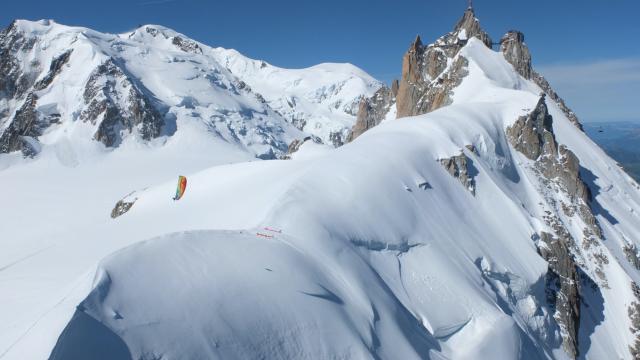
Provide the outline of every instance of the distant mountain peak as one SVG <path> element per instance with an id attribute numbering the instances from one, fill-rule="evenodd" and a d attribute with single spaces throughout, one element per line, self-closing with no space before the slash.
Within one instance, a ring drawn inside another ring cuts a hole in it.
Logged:
<path id="1" fill-rule="evenodd" d="M 479 20 L 476 16 L 474 11 L 472 7 L 468 7 L 465 11 L 461 19 L 457 23 L 454 29 L 453 34 L 457 35 L 458 38 L 463 37 L 465 40 L 472 37 L 476 37 L 482 41 L 486 46 L 491 48 L 492 44 L 492 41 L 490 37 L 482 28 Z"/>
<path id="2" fill-rule="evenodd" d="M 325 143 L 338 146 L 344 142 L 355 120 L 358 103 L 362 97 L 371 96 L 382 84 L 352 64 L 322 64 L 304 69 L 286 69 L 268 65 L 263 61 L 248 59 L 236 51 L 210 47 L 164 26 L 148 24 L 121 34 L 105 34 L 86 28 L 61 25 L 49 20 L 16 20 L 0 33 L 0 153 L 22 150 L 25 155 L 35 156 L 39 150 L 55 143 L 61 133 L 85 133 L 89 126 L 92 138 L 113 149 L 130 138 L 145 142 L 162 137 L 167 139 L 183 128 L 199 126 L 213 138 L 231 144 L 260 158 L 274 158 L 285 153 L 291 140 L 311 135 L 318 136 Z"/>
<path id="3" fill-rule="evenodd" d="M 459 52 L 474 38 L 478 40 L 491 50 L 494 44 L 489 34 L 482 28 L 471 3 L 454 27 L 452 31 L 440 37 L 430 44 L 424 45 L 418 34 L 403 57 L 402 73 L 397 90 L 392 97 L 384 96 L 385 101 L 383 107 L 380 102 L 381 94 L 375 94 L 371 98 L 363 100 L 366 104 L 360 106 L 360 111 L 367 112 L 357 117 L 361 121 L 354 126 L 352 139 L 360 135 L 371 127 L 377 125 L 391 113 L 397 118 L 419 115 L 430 112 L 452 103 L 454 90 L 468 74 L 467 61 Z M 556 103 L 573 124 L 582 129 L 580 122 L 575 114 L 552 88 L 543 76 L 534 71 L 532 64 L 532 56 L 524 40 L 524 34 L 516 30 L 510 30 L 500 40 L 500 50 L 507 62 L 511 64 L 519 75 L 535 84 Z"/>

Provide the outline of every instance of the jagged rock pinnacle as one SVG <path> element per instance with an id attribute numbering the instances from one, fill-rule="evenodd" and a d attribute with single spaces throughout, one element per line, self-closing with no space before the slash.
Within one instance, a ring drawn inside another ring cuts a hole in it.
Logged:
<path id="1" fill-rule="evenodd" d="M 531 79 L 533 72 L 531 62 L 531 55 L 528 48 L 524 42 L 524 34 L 518 31 L 511 30 L 502 37 L 500 41 L 501 51 L 507 61 L 513 65 L 516 71 L 526 79 Z"/>
<path id="2" fill-rule="evenodd" d="M 414 41 L 411 45 L 410 47 L 410 51 L 415 51 L 423 45 L 421 40 L 420 35 L 417 35 Z"/>
<path id="3" fill-rule="evenodd" d="M 474 11 L 472 7 L 471 8 L 466 9 L 462 18 L 459 20 L 454 29 L 454 33 L 459 34 L 464 30 L 466 38 L 476 37 L 482 41 L 487 47 L 492 48 L 492 41 L 490 37 L 482 28 L 479 21 L 476 17 Z"/>

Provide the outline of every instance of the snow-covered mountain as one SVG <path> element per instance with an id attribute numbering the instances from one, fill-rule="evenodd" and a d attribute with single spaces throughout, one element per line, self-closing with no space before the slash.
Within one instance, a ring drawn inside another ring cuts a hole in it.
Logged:
<path id="1" fill-rule="evenodd" d="M 254 359 L 635 359 L 640 351 L 640 187 L 582 131 L 576 117 L 545 81 L 533 71 L 522 33 L 508 32 L 498 52 L 470 8 L 452 32 L 430 45 L 414 42 L 405 56 L 403 78 L 391 88 L 383 88 L 358 104 L 358 119 L 351 142 L 337 149 L 311 141 L 294 143 L 289 160 L 259 161 L 234 146 L 222 145 L 207 156 L 196 150 L 212 137 L 200 138 L 200 131 L 177 131 L 163 146 L 149 147 L 125 141 L 114 152 L 71 152 L 76 143 L 61 143 L 32 160 L 9 154 L 0 155 L 0 181 L 9 191 L 3 195 L 0 264 L 0 359 Z M 215 60 L 224 72 L 237 66 L 254 75 L 256 63 L 239 58 L 237 63 Z M 171 200 L 179 173 L 188 177 L 187 191 L 180 201 Z M 276 110 L 277 95 L 261 104 Z M 256 80 L 251 89 L 271 84 Z M 236 54 L 219 51 L 215 59 Z"/>
<path id="2" fill-rule="evenodd" d="M 17 20 L 0 34 L 0 54 L 2 66 L 0 79 L 0 152 L 20 151 L 31 156 L 40 152 L 42 145 L 54 146 L 61 138 L 68 139 L 73 143 L 93 138 L 108 147 L 116 147 L 132 136 L 143 140 L 166 139 L 181 130 L 196 127 L 198 132 L 206 131 L 219 140 L 232 144 L 260 158 L 273 158 L 283 154 L 292 140 L 314 134 L 327 143 L 341 145 L 355 119 L 355 105 L 364 96 L 369 96 L 382 85 L 362 71 L 349 64 L 323 64 L 307 69 L 287 70 L 249 59 L 234 51 L 206 46 L 164 27 L 152 25 L 142 26 L 131 32 L 117 35 L 104 34 L 84 28 L 62 26 L 51 21 L 34 22 Z"/>
<path id="3" fill-rule="evenodd" d="M 248 59 L 234 50 L 215 48 L 214 52 L 219 63 L 231 70 L 233 74 L 251 86 L 253 90 L 263 95 L 269 106 L 302 131 L 320 138 L 325 144 L 340 146 L 345 142 L 355 121 L 359 103 L 362 99 L 371 95 L 384 85 L 360 69 L 350 64 L 339 64 L 325 63 L 308 68 L 295 70 L 279 68 L 262 61 Z"/>

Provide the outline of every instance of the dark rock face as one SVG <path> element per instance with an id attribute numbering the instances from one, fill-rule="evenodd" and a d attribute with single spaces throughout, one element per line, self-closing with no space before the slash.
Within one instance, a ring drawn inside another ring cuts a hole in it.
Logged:
<path id="1" fill-rule="evenodd" d="M 520 117 L 512 126 L 507 129 L 507 137 L 514 148 L 530 159 L 538 161 L 541 171 L 547 179 L 560 179 L 565 189 L 571 197 L 581 198 L 585 204 L 589 202 L 590 194 L 589 189 L 579 175 L 580 166 L 577 157 L 568 149 L 564 146 L 559 146 L 554 136 L 552 126 L 553 120 L 548 111 L 543 93 L 535 108 L 530 114 Z"/>
<path id="2" fill-rule="evenodd" d="M 524 34 L 518 31 L 509 31 L 501 38 L 500 43 L 501 51 L 508 62 L 512 64 L 517 72 L 526 79 L 531 79 L 533 72 L 531 62 L 531 55 L 528 48 L 524 42 Z"/>
<path id="3" fill-rule="evenodd" d="M 292 158 L 291 155 L 299 150 L 302 145 L 308 141 L 312 141 L 316 143 L 317 144 L 321 144 L 322 142 L 320 138 L 315 137 L 311 136 L 308 136 L 303 139 L 302 140 L 298 139 L 292 141 L 288 147 L 287 153 L 280 158 L 283 160 L 289 160 Z"/>
<path id="4" fill-rule="evenodd" d="M 184 39 L 178 36 L 175 36 L 172 40 L 172 44 L 176 46 L 182 50 L 182 51 L 194 53 L 202 53 L 202 48 L 196 43 L 192 41 Z"/>
<path id="5" fill-rule="evenodd" d="M 635 337 L 634 343 L 628 347 L 631 355 L 632 355 L 632 359 L 640 359 L 640 287 L 634 282 L 632 282 L 631 285 L 633 293 L 635 298 L 632 302 L 627 309 L 628 315 L 632 325 L 629 330 Z"/>
<path id="6" fill-rule="evenodd" d="M 94 138 L 108 146 L 116 146 L 121 139 L 120 133 L 123 129 L 131 132 L 137 127 L 143 139 L 149 140 L 160 135 L 160 131 L 164 121 L 162 116 L 152 105 L 145 95 L 145 91 L 129 80 L 122 70 L 111 59 L 95 69 L 86 85 L 83 95 L 86 107 L 79 116 L 81 120 L 96 123 L 100 118 L 101 120 Z"/>
<path id="7" fill-rule="evenodd" d="M 392 90 L 385 86 L 383 86 L 370 98 L 366 99 L 362 99 L 359 105 L 356 122 L 347 140 L 348 142 L 352 141 L 366 131 L 379 124 L 384 119 L 390 108 L 395 102 L 395 98 Z"/>
<path id="8" fill-rule="evenodd" d="M 582 126 L 574 112 L 566 105 L 564 101 L 551 87 L 547 80 L 541 75 L 533 70 L 531 63 L 531 55 L 529 50 L 524 41 L 524 35 L 518 31 L 513 30 L 506 33 L 502 38 L 500 42 L 501 46 L 501 51 L 507 61 L 513 65 L 516 71 L 526 79 L 531 80 L 539 86 L 549 98 L 556 102 L 565 115 L 574 125 L 583 130 Z"/>
<path id="9" fill-rule="evenodd" d="M 579 161 L 575 154 L 563 145 L 558 144 L 553 133 L 553 119 L 549 114 L 543 93 L 536 107 L 530 114 L 520 117 L 512 126 L 507 128 L 507 137 L 512 146 L 528 158 L 535 161 L 535 171 L 542 176 L 550 191 L 555 191 L 554 187 L 565 193 L 571 202 L 560 204 L 567 217 L 577 213 L 585 224 L 583 245 L 587 251 L 591 244 L 598 244 L 597 239 L 602 239 L 602 232 L 590 207 L 591 197 L 590 190 L 580 175 L 580 166 Z"/>
<path id="10" fill-rule="evenodd" d="M 424 71 L 422 64 L 422 59 L 424 51 L 419 35 L 410 46 L 408 51 L 404 54 L 402 65 L 402 77 L 399 84 L 397 99 L 397 117 L 403 117 L 413 115 L 413 107 L 416 105 L 421 92 L 426 85 L 422 79 L 422 74 Z"/>
<path id="11" fill-rule="evenodd" d="M 569 249 L 571 239 L 564 237 L 558 238 L 543 231 L 540 235 L 539 254 L 549 263 L 546 278 L 546 295 L 548 304 L 554 312 L 554 317 L 560 326 L 563 339 L 563 348 L 573 359 L 578 357 L 578 335 L 580 320 L 580 283 L 576 266 Z"/>
<path id="12" fill-rule="evenodd" d="M 581 199 L 584 204 L 589 204 L 591 196 L 590 190 L 582 179 L 579 173 L 580 167 L 579 161 L 575 154 L 563 145 L 560 145 L 558 153 L 559 155 L 559 162 L 548 168 L 546 175 L 549 179 L 553 176 L 558 176 L 569 195 L 573 198 Z"/>
<path id="13" fill-rule="evenodd" d="M 37 38 L 23 33 L 14 23 L 0 33 L 0 100 L 12 100 L 19 105 L 11 119 L 10 117 L 11 111 L 8 107 L 0 108 L 0 124 L 9 123 L 0 137 L 0 153 L 20 151 L 26 156 L 34 156 L 39 150 L 36 139 L 40 136 L 45 127 L 58 121 L 59 114 L 51 114 L 43 119 L 36 109 L 38 100 L 37 91 L 46 88 L 60 72 L 63 66 L 70 59 L 71 49 L 52 60 L 49 71 L 39 82 L 35 81 L 41 73 L 41 64 L 35 60 L 24 65 L 20 60 L 19 54 L 30 52 L 37 42 Z"/>
<path id="14" fill-rule="evenodd" d="M 542 96 L 535 108 L 529 115 L 520 117 L 513 125 L 507 129 L 507 135 L 515 149 L 522 153 L 528 158 L 532 160 L 537 160 L 546 150 L 546 155 L 554 155 L 557 150 L 557 146 L 552 131 L 552 117 L 548 114 L 548 110 L 545 101 L 545 96 Z"/>
<path id="15" fill-rule="evenodd" d="M 346 136 L 343 135 L 343 132 L 339 131 L 334 131 L 329 133 L 329 140 L 332 145 L 337 148 L 338 147 L 342 146 L 345 142 L 345 138 L 349 141 L 348 139 L 348 135 Z"/>
<path id="16" fill-rule="evenodd" d="M 470 161 L 464 153 L 462 153 L 459 155 L 448 158 L 440 159 L 439 161 L 449 174 L 460 181 L 463 186 L 475 196 L 475 181 L 472 172 L 470 168 Z"/>
<path id="17" fill-rule="evenodd" d="M 391 92 L 394 98 L 396 97 L 398 92 L 399 86 L 399 80 L 397 79 L 395 79 L 392 81 Z"/>
<path id="18" fill-rule="evenodd" d="M 65 52 L 52 60 L 49 71 L 46 76 L 33 85 L 35 90 L 40 90 L 44 89 L 49 86 L 55 77 L 61 72 L 62 68 L 69 60 L 73 49 L 70 49 Z"/>
<path id="19" fill-rule="evenodd" d="M 0 137 L 0 153 L 7 153 L 15 151 L 22 151 L 25 156 L 31 156 L 35 155 L 34 150 L 23 137 L 31 137 L 35 138 L 40 135 L 40 126 L 38 122 L 38 115 L 35 108 L 37 103 L 38 98 L 35 94 L 31 93 L 26 98 L 23 104 L 16 112 L 9 126 Z"/>
<path id="20" fill-rule="evenodd" d="M 5 129 L 0 135 L 0 153 L 6 153 L 20 150 L 26 156 L 34 156 L 38 150 L 34 145 L 36 137 L 40 135 L 43 126 L 40 122 L 36 107 L 38 99 L 32 88 L 40 70 L 40 65 L 37 61 L 25 65 L 20 61 L 18 55 L 33 49 L 36 39 L 28 37 L 18 29 L 14 21 L 8 28 L 0 32 L 0 104 L 2 104 L 2 100 L 12 100 L 19 105 L 11 119 L 12 110 L 8 107 L 0 105 L 0 117 L 0 124 L 8 124 Z"/>
<path id="21" fill-rule="evenodd" d="M 123 200 L 119 200 L 116 204 L 112 210 L 111 214 L 111 218 L 115 219 L 116 218 L 124 214 L 130 210 L 133 206 L 135 202 L 138 199 L 134 199 L 133 201 L 128 202 Z"/>
<path id="22" fill-rule="evenodd" d="M 636 245 L 634 244 L 628 244 L 623 247 L 623 251 L 627 260 L 628 260 L 630 264 L 631 264 L 638 270 L 640 270 L 640 258 L 638 255 L 638 250 Z"/>
<path id="23" fill-rule="evenodd" d="M 454 33 L 460 33 L 463 29 L 466 33 L 466 38 L 468 39 L 472 37 L 475 37 L 481 40 L 487 47 L 492 48 L 492 41 L 490 37 L 481 27 L 479 21 L 476 17 L 473 8 L 467 8 L 462 18 L 459 20 L 454 29 Z"/>
<path id="24" fill-rule="evenodd" d="M 481 40 L 486 46 L 491 47 L 492 42 L 487 33 L 483 31 L 472 9 L 467 9 L 455 27 L 453 31 L 440 38 L 433 44 L 424 47 L 419 37 L 413 42 L 403 59 L 402 77 L 399 83 L 397 94 L 397 118 L 423 114 L 447 105 L 451 103 L 450 97 L 453 89 L 460 84 L 462 80 L 467 74 L 468 61 L 458 54 L 469 38 L 475 37 Z M 452 65 L 448 65 L 452 60 Z"/>
<path id="25" fill-rule="evenodd" d="M 554 234 L 543 233 L 538 248 L 539 253 L 549 264 L 549 273 L 547 277 L 547 293 L 550 305 L 555 309 L 554 317 L 560 326 L 563 339 L 563 348 L 573 358 L 577 358 L 578 340 L 577 332 L 580 320 L 580 289 L 577 275 L 580 271 L 593 274 L 598 281 L 592 285 L 608 288 L 608 282 L 603 268 L 610 262 L 601 246 L 603 234 L 591 208 L 591 191 L 581 177 L 579 159 L 565 146 L 557 143 L 553 130 L 553 120 L 548 111 L 543 93 L 534 110 L 518 119 L 513 125 L 507 128 L 506 135 L 512 147 L 533 161 L 532 170 L 540 179 L 541 192 L 550 208 L 543 217 L 544 222 L 553 230 Z M 582 233 L 570 233 L 569 228 L 582 227 Z M 582 236 L 581 247 L 576 244 L 578 238 Z M 563 194 L 560 200 L 552 194 Z M 592 266 L 585 262 L 587 258 L 591 260 Z"/>
<path id="26" fill-rule="evenodd" d="M 37 63 L 33 63 L 23 70 L 21 62 L 16 56 L 19 52 L 27 52 L 34 48 L 37 39 L 34 37 L 28 37 L 18 29 L 14 21 L 9 27 L 0 33 L 0 98 L 21 98 L 26 94 L 33 84 L 38 74 L 39 67 Z"/>

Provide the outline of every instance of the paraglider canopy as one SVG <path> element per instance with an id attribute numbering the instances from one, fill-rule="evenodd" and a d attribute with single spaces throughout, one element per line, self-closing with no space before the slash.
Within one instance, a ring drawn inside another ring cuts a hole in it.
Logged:
<path id="1" fill-rule="evenodd" d="M 173 197 L 173 201 L 181 199 L 184 194 L 186 190 L 187 182 L 187 178 L 184 176 L 179 176 L 175 196 Z"/>

